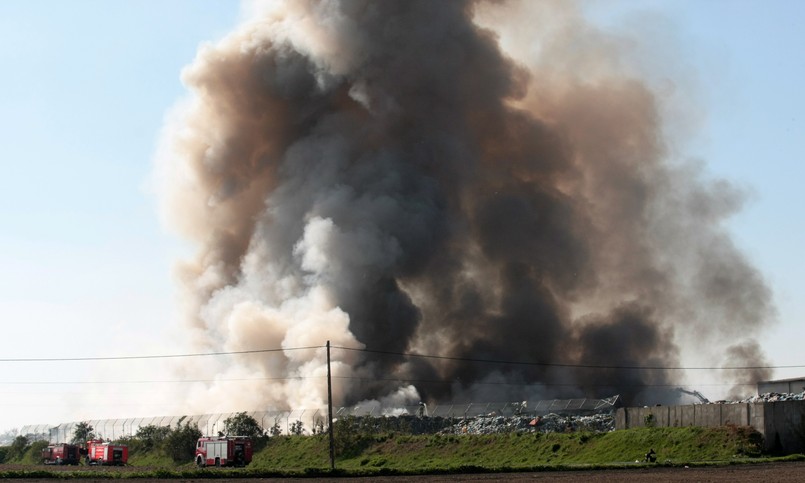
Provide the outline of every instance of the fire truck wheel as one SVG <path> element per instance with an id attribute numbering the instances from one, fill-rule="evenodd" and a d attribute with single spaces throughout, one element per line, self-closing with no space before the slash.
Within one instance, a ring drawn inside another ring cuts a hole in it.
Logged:
<path id="1" fill-rule="evenodd" d="M 202 457 L 199 455 L 196 459 L 196 464 L 199 468 L 203 468 L 205 467 Z"/>
<path id="2" fill-rule="evenodd" d="M 216 458 L 215 461 L 215 466 L 220 468 L 221 464 L 220 458 Z"/>

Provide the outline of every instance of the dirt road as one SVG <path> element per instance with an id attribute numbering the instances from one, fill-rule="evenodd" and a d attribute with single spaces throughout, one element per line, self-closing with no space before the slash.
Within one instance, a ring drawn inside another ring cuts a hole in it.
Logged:
<path id="1" fill-rule="evenodd" d="M 438 483 L 473 482 L 561 482 L 565 483 L 644 482 L 658 483 L 691 482 L 725 483 L 730 482 L 789 483 L 805 481 L 805 462 L 784 462 L 700 468 L 668 468 L 662 467 L 625 470 L 583 470 L 522 473 L 473 474 L 463 475 L 401 476 L 390 476 L 367 478 L 328 478 L 270 479 L 271 482 L 298 482 L 306 481 L 320 483 L 356 483 L 370 480 L 374 483 L 404 483 L 415 482 Z M 216 483 L 264 483 L 267 479 L 215 479 Z M 110 480 L 95 477 L 88 473 L 87 478 L 69 480 L 76 483 L 102 483 Z M 180 481 L 184 483 L 209 483 L 210 479 L 151 480 L 137 479 L 138 482 L 153 481 Z M 51 478 L 14 479 L 18 483 L 53 483 Z"/>

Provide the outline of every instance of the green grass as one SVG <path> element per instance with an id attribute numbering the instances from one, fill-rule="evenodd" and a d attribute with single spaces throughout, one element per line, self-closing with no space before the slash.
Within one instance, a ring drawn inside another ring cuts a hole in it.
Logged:
<path id="1" fill-rule="evenodd" d="M 735 427 L 710 428 L 686 427 L 682 428 L 641 428 L 605 433 L 526 433 L 487 435 L 403 435 L 367 436 L 342 440 L 344 452 L 336 459 L 337 475 L 406 474 L 504 471 L 536 471 L 552 469 L 642 467 L 645 453 L 652 447 L 657 453 L 657 465 L 695 465 L 744 463 L 773 460 L 761 455 L 759 434 L 747 428 Z M 246 469 L 195 469 L 191 462 L 176 466 L 167 456 L 157 453 L 132 453 L 129 461 L 132 466 L 151 467 L 150 471 L 119 473 L 109 470 L 109 477 L 169 477 L 176 478 L 310 476 L 329 474 L 329 447 L 326 435 L 272 438 L 265 447 L 255 453 L 252 463 Z M 45 467 L 32 465 L 26 477 L 39 477 L 48 472 Z M 0 467 L 0 478 L 22 477 L 16 472 L 3 471 Z M 75 472 L 60 472 L 58 478 L 74 477 Z M 103 477 L 104 473 L 93 472 L 93 477 Z"/>
<path id="2" fill-rule="evenodd" d="M 400 435 L 377 437 L 358 453 L 336 458 L 336 466 L 343 469 L 367 471 L 382 469 L 406 472 L 445 471 L 466 466 L 493 469 L 530 469 L 541 466 L 568 466 L 629 464 L 642 463 L 646 452 L 652 448 L 656 451 L 659 464 L 688 464 L 700 462 L 732 462 L 761 457 L 758 434 L 746 428 L 731 427 L 713 428 L 686 427 L 682 428 L 641 428 L 605 433 L 525 433 L 486 435 L 438 435 L 420 436 Z M 324 469 L 329 467 L 329 449 L 326 436 L 310 437 L 276 437 L 260 452 L 256 454 L 250 467 L 274 471 Z"/>
<path id="3" fill-rule="evenodd" d="M 381 468 L 423 471 L 429 469 L 448 470 L 464 466 L 506 469 L 529 469 L 539 466 L 562 466 L 624 464 L 643 462 L 645 453 L 652 448 L 656 451 L 659 463 L 684 464 L 698 462 L 729 462 L 760 456 L 759 441 L 752 432 L 743 428 L 690 428 L 643 428 L 605 433 L 571 433 L 484 435 L 467 436 L 442 435 L 390 438 L 369 447 L 360 455 L 338 461 L 339 468 Z M 275 451 L 282 452 L 278 444 Z"/>
<path id="4" fill-rule="evenodd" d="M 162 451 L 153 451 L 149 452 L 138 452 L 136 453 L 130 452 L 128 462 L 130 466 L 147 467 L 172 467 L 176 466 L 171 457 L 167 455 Z"/>
<path id="5" fill-rule="evenodd" d="M 302 436 L 284 437 L 270 438 L 265 448 L 254 454 L 250 468 L 267 469 L 294 469 L 303 470 L 307 468 L 329 468 L 329 444 L 326 436 Z"/>

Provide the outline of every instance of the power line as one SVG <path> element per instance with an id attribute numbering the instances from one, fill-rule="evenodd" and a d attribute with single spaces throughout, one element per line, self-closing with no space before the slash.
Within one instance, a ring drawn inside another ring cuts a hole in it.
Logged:
<path id="1" fill-rule="evenodd" d="M 247 378 L 218 379 L 158 380 L 145 380 L 125 381 L 121 380 L 111 381 L 0 381 L 0 385 L 56 385 L 109 384 L 148 384 L 171 383 L 198 383 L 221 382 L 258 382 L 284 380 L 323 379 L 325 376 L 290 376 L 286 377 Z"/>
<path id="2" fill-rule="evenodd" d="M 705 367 L 707 366 L 652 366 L 618 365 L 576 364 L 567 363 L 536 361 L 520 361 L 447 356 L 431 354 L 422 354 L 410 352 L 397 352 L 338 346 L 331 346 L 331 348 L 352 351 L 392 356 L 413 357 L 462 362 L 513 365 L 590 369 L 645 370 L 752 370 L 775 369 L 805 369 L 805 365 L 776 365 Z M 0 358 L 0 363 L 59 362 L 97 361 L 132 360 L 140 360 L 240 355 L 315 349 L 321 349 L 325 346 L 308 346 L 306 347 L 292 347 L 268 349 L 260 349 L 240 351 L 227 351 L 203 353 L 168 354 L 123 356 L 87 357 L 29 358 Z"/>
<path id="3" fill-rule="evenodd" d="M 633 387 L 637 388 L 658 387 L 677 388 L 682 386 L 713 387 L 756 386 L 756 383 L 712 383 L 700 384 L 696 383 L 656 384 L 649 383 L 643 384 L 608 384 L 566 383 L 532 382 L 472 382 L 473 385 L 504 385 L 525 387 L 530 386 L 561 387 L 608 387 L 617 386 L 618 388 Z M 372 378 L 345 376 L 333 376 L 334 379 L 339 379 L 404 383 L 435 384 L 452 384 L 457 381 L 452 380 L 432 380 L 410 379 L 382 378 Z"/>
<path id="4" fill-rule="evenodd" d="M 133 360 L 154 359 L 183 358 L 192 357 L 204 357 L 230 355 L 236 355 L 301 350 L 322 348 L 324 346 L 313 346 L 309 347 L 302 347 L 267 349 L 262 349 L 239 351 L 234 351 L 203 353 L 171 354 L 155 355 L 119 356 L 97 357 L 73 357 L 51 358 L 0 358 L 0 363 L 5 362 L 64 362 L 87 361 Z"/>
<path id="5" fill-rule="evenodd" d="M 324 379 L 324 376 L 290 376 L 288 377 L 244 378 L 222 379 L 143 380 L 125 381 L 0 381 L 0 385 L 128 385 L 151 384 L 175 384 L 225 382 L 257 382 L 295 380 Z M 473 382 L 472 385 L 500 385 L 523 386 L 570 387 L 577 387 L 581 385 L 588 387 L 610 387 L 614 384 L 551 383 L 547 382 Z M 395 378 L 371 378 L 351 376 L 331 376 L 335 379 L 366 381 L 377 381 L 401 383 L 440 384 L 454 384 L 456 380 L 438 380 Z M 618 387 L 677 387 L 681 386 L 714 387 L 755 386 L 755 383 L 713 383 L 657 384 L 648 383 L 644 384 L 617 384 Z"/>
<path id="6" fill-rule="evenodd" d="M 331 348 L 353 351 L 396 356 L 415 357 L 464 362 L 484 363 L 514 365 L 559 367 L 568 368 L 603 369 L 638 370 L 743 370 L 776 369 L 805 368 L 805 365 L 756 366 L 739 366 L 705 367 L 663 366 L 646 366 L 612 365 L 578 364 L 543 362 L 531 362 L 504 360 L 486 359 L 433 355 L 413 353 L 385 351 L 335 346 Z"/>

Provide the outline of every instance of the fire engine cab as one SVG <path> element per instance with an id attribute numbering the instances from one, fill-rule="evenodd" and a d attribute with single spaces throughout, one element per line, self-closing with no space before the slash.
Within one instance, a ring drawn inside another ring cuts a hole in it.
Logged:
<path id="1" fill-rule="evenodd" d="M 41 455 L 42 461 L 44 464 L 67 465 L 78 465 L 80 461 L 80 449 L 77 445 L 67 444 L 52 444 L 42 450 Z"/>
<path id="2" fill-rule="evenodd" d="M 203 437 L 198 439 L 195 453 L 195 462 L 198 467 L 215 466 L 245 466 L 251 462 L 253 453 L 252 444 L 250 438 L 243 436 L 221 436 L 217 437 L 211 436 L 209 437 Z"/>
<path id="3" fill-rule="evenodd" d="M 128 454 L 128 450 L 127 445 L 115 444 L 109 443 L 102 440 L 91 440 L 87 442 L 86 451 L 86 458 L 87 464 L 94 465 L 123 465 L 127 464 Z"/>

